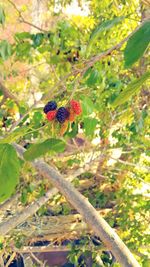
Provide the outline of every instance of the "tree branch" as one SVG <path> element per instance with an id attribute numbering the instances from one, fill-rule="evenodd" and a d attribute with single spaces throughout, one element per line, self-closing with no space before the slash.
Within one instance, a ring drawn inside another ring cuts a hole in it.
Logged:
<path id="1" fill-rule="evenodd" d="M 22 254 L 29 253 L 35 253 L 50 252 L 55 252 L 64 251 L 68 252 L 71 250 L 67 247 L 63 246 L 54 247 L 50 246 L 40 246 L 42 247 L 36 246 L 27 246 L 23 247 L 19 249 L 15 248 L 16 247 L 12 248 L 13 250 L 14 251 L 18 253 L 24 253 Z"/>
<path id="2" fill-rule="evenodd" d="M 53 185 L 61 192 L 70 203 L 82 216 L 84 220 L 91 228 L 101 239 L 102 241 L 113 254 L 121 265 L 125 267 L 140 267 L 139 263 L 136 260 L 129 250 L 117 234 L 108 224 L 97 212 L 94 207 L 90 204 L 88 200 L 73 187 L 71 183 L 64 179 L 62 175 L 56 170 L 50 166 L 42 160 L 36 160 L 31 163 L 39 172 L 43 177 L 48 178 Z M 24 150 L 20 145 L 15 145 L 16 149 L 22 158 Z M 4 234 L 1 230 L 0 233 L 3 237 Z"/>
<path id="3" fill-rule="evenodd" d="M 5 235 L 14 228 L 18 225 L 22 223 L 27 220 L 27 219 L 38 211 L 40 207 L 44 205 L 47 201 L 51 199 L 58 193 L 59 193 L 58 189 L 54 188 L 47 191 L 47 193 L 43 196 L 41 197 L 37 200 L 28 206 L 22 211 L 9 219 L 6 221 L 1 223 L 0 226 L 0 236 L 3 235 L 3 236 Z M 67 180 L 71 182 L 74 178 L 85 172 L 85 168 L 80 168 L 73 174 L 75 175 L 71 175 Z M 25 151 L 25 149 L 20 146 L 16 144 L 14 144 L 15 147 L 19 154 L 21 158 L 23 158 L 23 154 Z M 5 205 L 5 202 L 4 204 L 1 205 Z"/>
<path id="4" fill-rule="evenodd" d="M 44 161 L 40 160 L 37 160 L 33 163 L 32 163 L 42 176 L 47 177 L 59 190 L 65 197 L 76 209 L 83 217 L 83 218 L 89 225 L 93 230 L 101 239 L 105 245 L 109 248 L 116 258 L 121 265 L 127 267 L 132 266 L 136 267 L 140 266 L 124 243 L 123 242 L 115 232 L 107 223 L 97 212 L 94 208 L 85 197 L 78 192 L 68 181 L 64 180 L 64 179 L 59 172 L 58 172 L 50 166 L 47 165 Z"/>

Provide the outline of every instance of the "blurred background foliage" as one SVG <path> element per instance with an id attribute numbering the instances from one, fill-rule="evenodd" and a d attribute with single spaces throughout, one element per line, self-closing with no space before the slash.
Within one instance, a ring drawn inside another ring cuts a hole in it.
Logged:
<path id="1" fill-rule="evenodd" d="M 53 164 L 66 176 L 88 163 L 89 171 L 85 172 L 74 180 L 75 187 L 80 188 L 82 182 L 91 181 L 95 186 L 85 187 L 82 191 L 96 209 L 111 207 L 111 211 L 107 214 L 106 219 L 116 230 L 139 261 L 143 267 L 149 267 L 149 238 L 148 234 L 149 220 L 149 202 L 150 177 L 149 173 L 150 153 L 150 121 L 149 112 L 150 94 L 149 87 L 150 83 L 148 69 L 150 61 L 148 44 L 143 28 L 137 40 L 144 40 L 141 46 L 146 46 L 146 52 L 135 62 L 129 62 L 135 52 L 136 57 L 141 52 L 133 49 L 127 51 L 126 42 L 118 49 L 92 64 L 91 63 L 94 57 L 116 45 L 133 32 L 136 27 L 150 16 L 148 1 L 129 0 L 101 1 L 97 0 L 87 1 L 47 1 L 46 11 L 40 12 L 40 19 L 36 20 L 33 10 L 35 0 L 7 1 L 0 1 L 0 24 L 1 29 L 0 52 L 0 75 L 1 81 L 17 99 L 10 96 L 6 97 L 3 89 L 0 84 L 0 133 L 4 140 L 0 143 L 11 143 L 15 141 L 28 149 L 33 143 L 37 145 L 37 149 L 47 162 Z M 61 106 L 65 106 L 72 97 L 81 101 L 83 112 L 75 122 L 71 123 L 63 137 L 59 136 L 59 125 L 47 122 L 43 113 L 43 108 L 47 101 L 54 100 Z M 21 192 L 20 205 L 25 206 L 43 195 L 50 187 L 48 180 L 42 180 L 26 161 L 20 159 L 20 182 L 16 188 L 16 192 Z M 90 236 L 85 235 L 75 247 L 73 243 L 69 259 L 77 266 L 85 266 L 78 263 L 79 256 L 92 250 L 93 266 L 118 266 L 109 254 L 101 253 L 101 264 L 96 260 L 97 254 L 97 247 L 93 245 Z M 57 194 L 57 198 L 40 209 L 38 216 L 48 214 L 49 208 L 56 215 L 64 215 L 73 214 L 73 210 L 62 196 Z M 47 154 L 46 146 L 42 145 L 44 153 L 39 151 L 39 143 L 51 138 L 55 142 Z M 15 194 L 13 187 L 7 195 Z M 33 153 L 29 158 L 35 158 L 39 155 Z M 11 164 L 7 167 L 16 168 Z M 59 146 L 55 143 L 60 140 Z M 4 165 L 7 169 L 6 161 Z"/>

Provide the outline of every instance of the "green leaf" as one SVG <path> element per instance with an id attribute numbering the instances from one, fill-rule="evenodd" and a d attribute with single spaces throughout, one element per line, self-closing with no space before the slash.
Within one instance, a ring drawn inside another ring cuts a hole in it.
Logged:
<path id="1" fill-rule="evenodd" d="M 85 118 L 84 121 L 84 127 L 86 136 L 93 136 L 94 134 L 94 132 L 96 128 L 96 126 L 98 122 L 98 120 L 94 118 Z"/>
<path id="2" fill-rule="evenodd" d="M 5 13 L 3 8 L 1 6 L 0 8 L 0 24 L 2 24 L 3 25 L 5 21 Z"/>
<path id="3" fill-rule="evenodd" d="M 123 90 L 115 100 L 112 104 L 113 107 L 115 107 L 124 103 L 133 95 L 138 92 L 140 88 L 143 84 L 144 82 L 150 78 L 150 72 L 148 72 L 146 73 L 142 76 L 129 84 L 126 89 Z"/>
<path id="4" fill-rule="evenodd" d="M 78 123 L 74 123 L 71 125 L 72 129 L 71 131 L 67 133 L 67 136 L 70 138 L 74 138 L 78 133 Z"/>
<path id="5" fill-rule="evenodd" d="M 33 117 L 34 124 L 39 124 L 41 121 L 43 117 L 43 114 L 39 111 L 35 111 Z"/>
<path id="6" fill-rule="evenodd" d="M 30 42 L 26 41 L 23 42 L 25 43 L 21 43 L 16 46 L 16 52 L 17 56 L 29 56 L 29 53 L 32 46 L 31 46 Z"/>
<path id="7" fill-rule="evenodd" d="M 31 39 L 32 37 L 32 35 L 28 32 L 19 32 L 21 33 L 17 33 L 16 32 L 15 37 L 20 40 L 25 39 Z"/>
<path id="8" fill-rule="evenodd" d="M 19 181 L 19 175 L 20 165 L 18 157 L 16 152 L 12 145 L 8 144 L 0 144 L 0 202 L 1 202 L 5 200 L 10 197 L 13 192 L 14 192 L 15 188 Z"/>
<path id="9" fill-rule="evenodd" d="M 11 55 L 11 45 L 6 41 L 8 40 L 2 40 L 0 43 L 0 55 L 4 61 L 8 59 Z"/>
<path id="10" fill-rule="evenodd" d="M 21 127 L 15 130 L 7 136 L 5 138 L 1 139 L 0 140 L 0 144 L 9 143 L 11 143 L 15 141 L 26 134 L 28 132 L 29 128 L 25 126 L 23 127 Z"/>
<path id="11" fill-rule="evenodd" d="M 150 40 L 150 21 L 147 21 L 131 36 L 127 43 L 126 47 L 124 51 L 125 67 L 127 68 L 134 64 L 144 53 L 149 44 Z"/>
<path id="12" fill-rule="evenodd" d="M 36 144 L 32 144 L 29 148 L 24 154 L 24 158 L 27 160 L 31 161 L 34 160 L 34 159 L 46 154 L 48 152 L 63 152 L 65 148 L 65 144 L 62 140 L 58 139 L 50 138 L 52 139 L 48 139 L 41 143 Z"/>
<path id="13" fill-rule="evenodd" d="M 90 42 L 94 40 L 99 37 L 100 33 L 111 28 L 121 22 L 125 17 L 126 16 L 119 16 L 121 17 L 117 17 L 111 20 L 105 21 L 99 24 L 93 31 L 90 37 Z"/>
<path id="14" fill-rule="evenodd" d="M 44 39 L 45 35 L 42 33 L 38 33 L 34 35 L 32 35 L 32 39 L 34 44 L 33 45 L 35 48 L 41 45 Z"/>
<path id="15" fill-rule="evenodd" d="M 86 82 L 89 87 L 99 82 L 100 84 L 101 78 L 100 74 L 98 70 L 94 69 L 95 70 L 91 70 L 91 72 Z"/>
<path id="16" fill-rule="evenodd" d="M 92 101 L 89 97 L 83 96 L 82 99 L 82 112 L 83 116 L 87 116 L 91 114 L 94 110 L 94 105 Z"/>

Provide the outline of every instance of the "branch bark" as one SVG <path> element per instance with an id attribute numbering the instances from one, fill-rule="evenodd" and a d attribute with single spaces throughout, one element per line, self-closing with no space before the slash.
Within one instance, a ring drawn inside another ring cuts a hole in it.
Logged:
<path id="1" fill-rule="evenodd" d="M 107 223 L 97 212 L 94 208 L 85 197 L 78 192 L 72 185 L 61 176 L 61 174 L 43 161 L 41 160 L 36 160 L 33 164 L 36 169 L 38 170 L 41 175 L 48 178 L 59 190 L 66 198 L 76 209 L 82 216 L 83 218 L 89 225 L 93 230 L 101 239 L 103 242 L 114 255 L 120 264 L 125 267 L 136 267 L 140 266 L 129 250 L 125 245 L 123 242 L 115 232 Z"/>
<path id="2" fill-rule="evenodd" d="M 17 193 L 10 198 L 6 200 L 6 201 L 1 204 L 0 205 L 0 213 L 5 210 L 7 209 L 14 204 L 15 200 L 16 202 L 19 197 L 20 197 L 20 193 Z"/>
<path id="3" fill-rule="evenodd" d="M 56 170 L 50 166 L 42 160 L 36 160 L 31 163 L 39 172 L 44 177 L 49 179 L 52 184 L 63 194 L 70 203 L 82 216 L 84 220 L 91 228 L 101 239 L 106 247 L 110 250 L 121 265 L 125 267 L 140 267 L 139 263 L 136 260 L 130 251 L 123 242 L 117 234 L 108 224 L 98 213 L 95 209 L 84 196 L 79 193 L 72 185 L 71 183 L 64 179 L 62 175 Z M 24 149 L 18 145 L 15 145 L 16 149 L 22 157 Z M 1 236 L 4 233 L 0 232 Z"/>

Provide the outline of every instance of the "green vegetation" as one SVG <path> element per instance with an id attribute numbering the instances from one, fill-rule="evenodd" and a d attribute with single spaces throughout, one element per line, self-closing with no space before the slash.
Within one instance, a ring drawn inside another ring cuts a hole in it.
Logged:
<path id="1" fill-rule="evenodd" d="M 97 209 L 110 210 L 104 216 L 109 225 L 114 228 L 138 261 L 144 267 L 150 266 L 149 223 L 150 157 L 150 118 L 149 114 L 150 100 L 150 73 L 149 68 L 150 18 L 148 1 L 124 0 L 111 1 L 105 0 L 77 1 L 76 4 L 81 12 L 69 14 L 66 8 L 73 1 L 57 1 L 59 9 L 56 13 L 56 1 L 48 1 L 47 9 L 36 26 L 34 18 L 31 14 L 31 7 L 24 1 L 0 1 L 0 29 L 1 33 L 0 46 L 0 202 L 5 201 L 20 192 L 19 201 L 22 210 L 28 205 L 45 195 L 52 187 L 47 179 L 43 177 L 31 166 L 30 162 L 41 157 L 49 164 L 60 171 L 64 177 L 73 176 L 79 168 L 84 170 L 73 179 L 73 184 L 88 200 Z M 68 258 L 75 266 L 87 266 L 85 260 L 92 254 L 93 266 L 120 266 L 103 245 L 101 241 L 96 239 L 99 244 L 95 245 L 93 241 L 93 234 L 84 232 L 77 237 L 81 240 L 76 244 L 73 240 L 72 234 L 68 235 L 70 251 Z M 78 100 L 83 112 L 65 124 L 58 123 L 55 118 L 51 121 L 46 118 L 43 109 L 48 101 L 56 101 L 58 106 L 71 110 L 69 104 L 72 99 Z M 41 206 L 35 216 L 49 216 L 49 211 L 56 216 L 68 215 L 76 213 L 73 208 L 62 195 L 58 193 L 45 204 Z M 0 249 L 5 259 L 10 252 L 10 245 L 13 239 L 16 247 L 21 247 L 29 244 L 29 237 L 22 233 L 17 234 L 12 230 L 8 238 L 0 240 Z M 26 149 L 21 159 L 14 148 L 14 142 Z M 12 206 L 13 214 L 18 213 L 16 208 Z M 88 11 L 84 14 L 86 4 Z"/>

